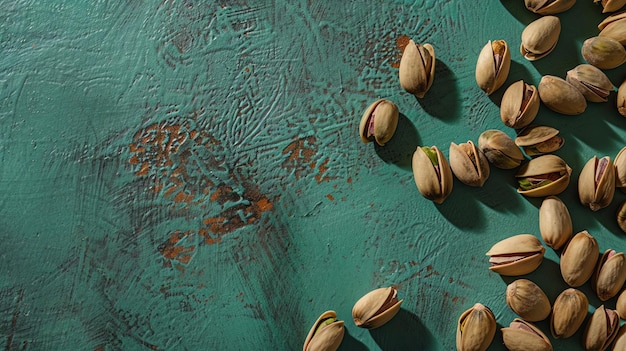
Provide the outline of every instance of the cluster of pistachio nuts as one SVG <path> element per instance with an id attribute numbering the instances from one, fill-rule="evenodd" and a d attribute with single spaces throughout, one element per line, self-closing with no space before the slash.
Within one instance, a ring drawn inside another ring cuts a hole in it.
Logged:
<path id="1" fill-rule="evenodd" d="M 352 312 L 353 321 L 357 327 L 372 329 L 380 327 L 391 320 L 399 311 L 403 300 L 398 300 L 398 290 L 392 287 L 379 288 L 369 292 L 358 300 L 353 307 Z M 330 310 L 323 313 L 316 321 L 311 328 L 305 340 L 303 347 L 303 351 L 336 351 L 339 347 L 343 339 L 345 331 L 344 325 L 344 321 L 338 320 L 335 311 Z"/>

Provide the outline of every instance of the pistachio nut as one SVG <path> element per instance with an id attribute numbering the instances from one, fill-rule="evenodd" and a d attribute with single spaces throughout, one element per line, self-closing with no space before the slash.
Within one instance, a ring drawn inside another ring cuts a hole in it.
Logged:
<path id="1" fill-rule="evenodd" d="M 615 186 L 619 188 L 626 188 L 626 145 L 618 153 L 614 159 L 615 177 Z"/>
<path id="2" fill-rule="evenodd" d="M 617 96 L 616 103 L 619 114 L 626 117 L 626 80 L 624 80 L 620 85 L 617 92 Z"/>
<path id="3" fill-rule="evenodd" d="M 615 250 L 609 249 L 604 252 L 597 265 L 592 280 L 592 287 L 601 301 L 605 301 L 617 295 L 624 285 L 626 281 L 626 258 L 623 252 L 616 252 Z"/>
<path id="4" fill-rule="evenodd" d="M 587 107 L 587 103 L 584 96 L 576 87 L 559 77 L 548 75 L 544 75 L 542 78 L 538 86 L 539 97 L 544 104 L 550 109 L 556 112 L 567 115 L 577 115 L 583 113 Z"/>
<path id="5" fill-rule="evenodd" d="M 475 187 L 482 187 L 484 183 L 490 175 L 490 170 L 488 161 L 484 155 L 471 140 L 467 142 L 456 145 L 454 142 L 451 142 L 449 151 L 450 165 L 452 171 L 457 178 L 464 184 Z"/>
<path id="6" fill-rule="evenodd" d="M 616 304 L 616 310 L 621 318 L 622 319 L 626 319 L 626 289 L 625 289 L 623 290 L 622 290 L 617 299 Z"/>
<path id="7" fill-rule="evenodd" d="M 578 184 L 578 190 L 580 202 L 594 211 L 607 207 L 611 202 L 614 196 L 615 188 L 615 168 L 609 156 L 606 156 L 599 159 L 594 155 L 586 164 L 583 168 L 579 177 Z"/>
<path id="8" fill-rule="evenodd" d="M 572 236 L 573 230 L 571 216 L 565 204 L 557 196 L 548 196 L 543 200 L 539 210 L 539 225 L 542 238 L 546 245 L 556 250 L 560 249 L 562 247 L 569 241 Z"/>
<path id="9" fill-rule="evenodd" d="M 522 128 L 533 122 L 539 110 L 540 104 L 540 99 L 536 87 L 526 83 L 521 79 L 509 86 L 502 97 L 500 109 L 500 116 L 503 123 L 507 126 L 516 129 Z"/>
<path id="10" fill-rule="evenodd" d="M 473 307 L 462 313 L 457 323 L 456 346 L 458 351 L 485 351 L 492 342 L 496 331 L 496 322 L 495 317 L 491 310 L 486 306 L 480 303 L 476 303 Z"/>
<path id="11" fill-rule="evenodd" d="M 594 0 L 594 3 L 599 3 L 602 5 L 603 9 L 602 13 L 614 12 L 620 9 L 626 4 L 626 0 Z"/>
<path id="12" fill-rule="evenodd" d="M 412 159 L 412 167 L 415 183 L 420 193 L 426 198 L 440 205 L 448 197 L 452 190 L 453 181 L 451 168 L 444 155 L 436 146 L 428 147 L 418 147 L 414 153 Z"/>
<path id="13" fill-rule="evenodd" d="M 566 80 L 580 91 L 588 102 L 607 102 L 610 92 L 614 90 L 614 86 L 604 72 L 603 72 L 598 68 L 589 64 L 580 64 L 567 72 Z"/>
<path id="14" fill-rule="evenodd" d="M 600 69 L 612 69 L 618 67 L 626 61 L 626 50 L 620 42 L 610 37 L 604 36 L 597 36 L 584 40 L 581 51 L 583 58 L 590 64 Z"/>
<path id="15" fill-rule="evenodd" d="M 519 131 L 515 140 L 515 144 L 522 148 L 527 155 L 532 157 L 554 152 L 562 147 L 564 143 L 564 139 L 559 134 L 559 130 L 548 126 L 530 125 Z"/>
<path id="16" fill-rule="evenodd" d="M 576 2 L 576 0 L 525 0 L 525 5 L 527 9 L 535 13 L 542 15 L 551 15 L 559 13 L 566 11 L 572 7 Z"/>
<path id="17" fill-rule="evenodd" d="M 558 41 L 561 29 L 559 17 L 547 15 L 549 16 L 544 16 L 530 23 L 522 32 L 520 50 L 521 54 L 527 59 L 531 61 L 540 59 L 548 55 L 555 48 Z"/>
<path id="18" fill-rule="evenodd" d="M 376 289 L 368 293 L 359 299 L 355 304 L 352 310 L 352 315 L 355 323 L 358 327 L 370 329 L 378 328 L 392 319 L 399 311 L 403 300 L 398 300 L 396 289 L 392 287 Z"/>
<path id="19" fill-rule="evenodd" d="M 391 101 L 384 99 L 379 99 L 373 103 L 367 108 L 362 117 L 360 122 L 359 129 L 361 140 L 365 143 L 375 140 L 378 145 L 383 146 L 391 139 L 394 134 L 398 124 L 399 116 L 398 107 Z"/>
<path id="20" fill-rule="evenodd" d="M 519 166 L 524 158 L 522 153 L 518 146 L 514 143 L 513 139 L 503 132 L 499 130 L 492 129 L 481 133 L 478 140 L 478 147 L 483 152 L 486 157 L 495 167 L 503 169 L 511 169 Z"/>
<path id="21" fill-rule="evenodd" d="M 480 52 L 477 62 L 475 76 L 478 86 L 489 95 L 495 91 L 503 85 L 507 78 L 510 70 L 511 58 L 507 42 L 504 40 L 494 40 L 487 43 Z"/>
<path id="22" fill-rule="evenodd" d="M 546 154 L 530 160 L 521 167 L 515 176 L 518 180 L 519 186 L 517 190 L 520 194 L 530 197 L 543 197 L 553 195 L 557 195 L 565 190 L 569 184 L 572 170 L 560 157 L 550 154 Z"/>
<path id="23" fill-rule="evenodd" d="M 622 231 L 626 233 L 626 201 L 625 201 L 621 203 L 622 204 L 618 207 L 617 214 L 617 221 L 618 225 Z"/>
<path id="24" fill-rule="evenodd" d="M 583 337 L 583 343 L 586 351 L 604 351 L 609 347 L 617 335 L 620 327 L 620 319 L 616 311 L 606 308 L 602 305 L 596 309 L 588 321 Z"/>
<path id="25" fill-rule="evenodd" d="M 553 349 L 549 338 L 536 326 L 529 322 L 519 318 L 515 318 L 507 328 L 501 328 L 504 343 L 508 351 L 526 351 L 530 350 L 537 351 L 552 351 Z"/>
<path id="26" fill-rule="evenodd" d="M 612 349 L 614 351 L 626 351 L 626 325 L 622 325 L 624 326 L 621 326 L 614 340 L 614 343 Z"/>
<path id="27" fill-rule="evenodd" d="M 553 305 L 550 320 L 550 330 L 554 338 L 567 338 L 573 336 L 580 327 L 584 321 L 587 314 L 588 306 L 588 300 L 585 294 L 579 290 L 572 288 L 568 288 L 561 293 L 556 299 Z"/>
<path id="28" fill-rule="evenodd" d="M 417 44 L 411 39 L 405 48 L 401 58 L 399 69 L 399 76 L 400 84 L 403 89 L 419 98 L 423 98 L 426 93 L 430 88 L 433 82 L 435 73 L 435 66 L 436 60 L 434 47 L 430 44 Z"/>
<path id="29" fill-rule="evenodd" d="M 561 253 L 560 258 L 560 268 L 562 277 L 567 284 L 572 287 L 580 287 L 592 277 L 599 254 L 599 247 L 596 239 L 584 229 L 572 237 Z"/>
<path id="30" fill-rule="evenodd" d="M 343 339 L 345 330 L 344 327 L 344 321 L 338 321 L 335 311 L 326 311 L 320 316 L 310 330 L 304 342 L 303 351 L 334 351 L 338 349 Z"/>
<path id="31" fill-rule="evenodd" d="M 623 45 L 626 45 L 626 12 L 621 12 L 607 17 L 597 26 L 600 31 L 599 36 L 604 36 L 612 38 L 618 41 Z"/>
<path id="32" fill-rule="evenodd" d="M 543 320 L 547 318 L 551 311 L 551 306 L 547 296 L 539 286 L 533 282 L 527 279 L 517 279 L 508 285 L 506 291 L 506 302 L 509 307 L 514 312 L 523 319 L 530 322 L 535 322 Z"/>
<path id="33" fill-rule="evenodd" d="M 517 276 L 527 274 L 535 270 L 542 263 L 545 251 L 545 248 L 535 236 L 531 234 L 518 234 L 500 241 L 492 246 L 486 255 L 490 257 L 489 261 L 490 265 L 489 269 L 503 276 Z"/>

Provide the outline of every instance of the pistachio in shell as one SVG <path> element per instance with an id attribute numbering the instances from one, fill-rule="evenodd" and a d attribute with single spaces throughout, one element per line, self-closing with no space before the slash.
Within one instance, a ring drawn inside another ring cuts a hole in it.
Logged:
<path id="1" fill-rule="evenodd" d="M 620 292 L 620 293 L 617 299 L 616 304 L 616 310 L 618 313 L 621 319 L 626 319 L 626 289 L 625 289 Z"/>
<path id="2" fill-rule="evenodd" d="M 442 152 L 436 146 L 428 147 L 418 147 L 414 153 L 412 159 L 412 168 L 415 182 L 418 189 L 422 196 L 440 205 L 451 193 L 453 183 L 452 172 L 449 164 Z"/>
<path id="3" fill-rule="evenodd" d="M 614 351 L 622 351 L 626 350 L 626 324 L 621 326 L 614 340 L 613 346 L 611 350 Z"/>
<path id="4" fill-rule="evenodd" d="M 559 130 L 548 126 L 530 125 L 519 131 L 515 140 L 515 144 L 522 148 L 527 155 L 533 157 L 551 153 L 561 148 L 564 143 L 564 138 L 559 135 Z"/>
<path id="5" fill-rule="evenodd" d="M 525 0 L 525 5 L 527 9 L 535 13 L 542 15 L 552 15 L 564 12 L 571 8 L 576 2 L 576 0 Z"/>
<path id="6" fill-rule="evenodd" d="M 610 37 L 604 36 L 598 36 L 586 39 L 583 43 L 581 51 L 583 58 L 590 64 L 600 69 L 605 70 L 616 68 L 626 62 L 626 50 L 620 42 Z"/>
<path id="7" fill-rule="evenodd" d="M 546 245 L 556 250 L 560 249 L 571 239 L 573 232 L 572 220 L 569 212 L 565 204 L 557 196 L 548 196 L 543 200 L 539 210 L 539 225 L 542 238 Z"/>
<path id="8" fill-rule="evenodd" d="M 608 348 L 616 337 L 620 327 L 620 319 L 616 311 L 606 308 L 603 304 L 594 311 L 594 312 L 587 323 L 583 337 L 583 343 L 585 350 L 592 351 L 602 351 Z"/>
<path id="9" fill-rule="evenodd" d="M 491 164 L 498 168 L 505 169 L 511 169 L 519 166 L 524 159 L 524 157 L 518 146 L 514 143 L 513 139 L 503 132 L 495 129 L 491 129 L 481 133 L 478 140 L 478 146 Z"/>
<path id="10" fill-rule="evenodd" d="M 547 296 L 539 286 L 533 282 L 527 279 L 517 279 L 508 285 L 506 291 L 506 302 L 509 307 L 514 312 L 523 319 L 530 322 L 542 321 L 548 317 L 551 311 L 551 306 Z"/>
<path id="11" fill-rule="evenodd" d="M 594 0 L 594 3 L 600 3 L 603 9 L 602 13 L 614 12 L 619 10 L 620 9 L 626 4 L 626 0 Z"/>
<path id="12" fill-rule="evenodd" d="M 384 99 L 379 99 L 369 106 L 364 113 L 361 119 L 359 129 L 361 140 L 365 143 L 375 140 L 378 145 L 383 146 L 392 138 L 396 130 L 399 118 L 399 111 L 397 106 L 391 101 Z"/>
<path id="13" fill-rule="evenodd" d="M 488 349 L 494 338 L 496 330 L 496 321 L 493 312 L 486 306 L 480 303 L 476 303 L 473 307 L 463 312 L 460 317 L 457 324 L 456 341 L 456 346 L 458 351 L 484 351 Z"/>
<path id="14" fill-rule="evenodd" d="M 607 17 L 597 26 L 600 31 L 599 36 L 603 36 L 612 38 L 618 41 L 623 45 L 626 45 L 626 10 L 621 12 Z"/>
<path id="15" fill-rule="evenodd" d="M 617 223 L 621 230 L 626 233 L 626 201 L 622 202 L 618 208 L 617 213 Z"/>
<path id="16" fill-rule="evenodd" d="M 614 90 L 614 87 L 612 83 L 605 73 L 595 66 L 588 64 L 580 64 L 567 72 L 566 81 L 578 89 L 583 95 L 588 102 L 607 102 L 610 92 Z"/>
<path id="17" fill-rule="evenodd" d="M 592 277 L 599 254 L 599 248 L 597 240 L 587 231 L 583 230 L 572 237 L 561 253 L 559 262 L 562 277 L 567 284 L 572 287 L 580 287 Z"/>
<path id="18" fill-rule="evenodd" d="M 559 77 L 548 75 L 542 77 L 538 86 L 539 97 L 546 107 L 556 112 L 566 115 L 577 115 L 582 113 L 586 110 L 587 104 L 585 97 L 578 89 L 563 79 Z"/>
<path id="19" fill-rule="evenodd" d="M 619 114 L 626 117 L 626 80 L 624 80 L 620 85 L 617 92 L 617 96 L 616 103 Z"/>
<path id="20" fill-rule="evenodd" d="M 483 91 L 489 95 L 501 87 L 507 79 L 509 73 L 511 61 L 510 52 L 506 40 L 494 40 L 489 42 L 484 46 L 479 55 L 476 66 L 475 78 L 478 85 Z"/>
<path id="21" fill-rule="evenodd" d="M 490 174 L 490 170 L 488 160 L 472 141 L 467 141 L 469 142 L 458 144 L 451 142 L 449 151 L 450 165 L 453 174 L 464 184 L 475 187 L 482 187 Z"/>
<path id="22" fill-rule="evenodd" d="M 565 190 L 569 184 L 572 170 L 563 159 L 555 155 L 549 154 L 532 159 L 520 167 L 519 171 L 515 175 L 518 181 L 519 186 L 517 192 L 528 197 L 542 197 L 559 194 Z"/>
<path id="23" fill-rule="evenodd" d="M 376 289 L 368 293 L 359 299 L 355 304 L 352 311 L 353 320 L 358 327 L 369 329 L 377 328 L 383 325 L 392 319 L 398 312 L 403 301 L 398 299 L 398 290 L 392 287 Z"/>
<path id="24" fill-rule="evenodd" d="M 489 256 L 490 270 L 504 276 L 517 276 L 527 274 L 535 270 L 542 263 L 545 251 L 545 248 L 535 236 L 531 234 L 518 234 L 500 241 L 492 246 L 486 255 Z"/>
<path id="25" fill-rule="evenodd" d="M 557 339 L 570 337 L 575 334 L 585 320 L 589 304 L 586 295 L 578 289 L 568 288 L 561 293 L 556 299 L 552 308 L 552 313 L 550 317 L 550 328 L 552 336 Z"/>
<path id="26" fill-rule="evenodd" d="M 544 16 L 530 23 L 522 32 L 520 50 L 521 54 L 528 60 L 533 61 L 540 59 L 548 55 L 556 46 L 560 35 L 561 27 L 559 17 L 549 15 L 548 16 Z"/>
<path id="27" fill-rule="evenodd" d="M 617 188 L 621 188 L 626 190 L 626 146 L 624 146 L 618 153 L 615 158 L 613 164 L 614 162 L 615 174 L 615 185 Z"/>
<path id="28" fill-rule="evenodd" d="M 540 99 L 536 87 L 526 83 L 521 79 L 508 87 L 502 98 L 500 109 L 500 114 L 502 122 L 507 126 L 516 129 L 522 128 L 533 122 L 539 110 L 540 104 Z"/>
<path id="29" fill-rule="evenodd" d="M 552 345 L 549 339 L 539 328 L 528 321 L 516 317 L 510 324 L 509 327 L 501 328 L 504 343 L 508 351 L 553 351 Z"/>
<path id="30" fill-rule="evenodd" d="M 604 252 L 598 263 L 594 274 L 592 278 L 592 287 L 601 301 L 605 301 L 617 295 L 624 285 L 626 281 L 626 258 L 623 252 L 616 252 L 615 250 L 609 249 Z"/>
<path id="31" fill-rule="evenodd" d="M 399 68 L 399 76 L 400 84 L 403 89 L 419 98 L 423 98 L 433 83 L 435 72 L 435 66 L 436 60 L 434 47 L 430 44 L 417 44 L 411 39 L 405 48 L 402 55 Z"/>
<path id="32" fill-rule="evenodd" d="M 337 320 L 337 316 L 335 311 L 326 311 L 320 316 L 310 330 L 304 342 L 303 351 L 334 351 L 338 349 L 342 341 L 345 332 L 344 321 Z"/>
<path id="33" fill-rule="evenodd" d="M 594 155 L 585 165 L 582 170 L 578 182 L 578 190 L 580 202 L 585 206 L 594 211 L 607 207 L 611 202 L 614 196 L 615 188 L 615 168 L 610 157 L 606 156 L 599 159 Z"/>

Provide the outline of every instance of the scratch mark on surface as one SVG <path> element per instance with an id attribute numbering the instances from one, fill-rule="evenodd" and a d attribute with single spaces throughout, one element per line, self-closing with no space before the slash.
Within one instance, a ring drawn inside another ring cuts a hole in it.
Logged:
<path id="1" fill-rule="evenodd" d="M 11 329 L 7 339 L 7 343 L 5 349 L 6 351 L 10 351 L 14 336 L 17 329 L 17 325 L 20 313 L 20 307 L 24 297 L 24 290 L 20 288 L 19 292 L 12 318 L 11 325 Z"/>

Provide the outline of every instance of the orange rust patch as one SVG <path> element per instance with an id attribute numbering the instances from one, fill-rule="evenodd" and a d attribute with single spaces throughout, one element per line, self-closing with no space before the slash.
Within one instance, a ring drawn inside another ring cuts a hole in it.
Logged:
<path id="1" fill-rule="evenodd" d="M 196 250 L 196 246 L 192 245 L 188 246 L 180 245 L 181 240 L 193 234 L 193 231 L 188 231 L 184 232 L 178 231 L 173 231 L 167 241 L 158 246 L 158 250 L 165 259 L 171 260 L 175 260 L 179 262 L 184 264 L 188 264 L 192 257 L 192 253 Z"/>
<path id="2" fill-rule="evenodd" d="M 332 194 L 327 194 L 326 196 L 330 201 L 334 201 L 334 196 L 333 198 Z"/>
<path id="3" fill-rule="evenodd" d="M 411 38 L 405 35 L 400 35 L 396 40 L 396 44 L 398 51 L 396 51 L 396 55 L 390 64 L 391 68 L 399 68 L 402 55 Z"/>

